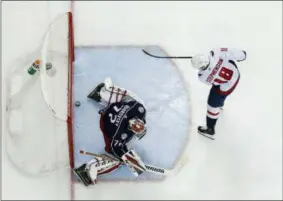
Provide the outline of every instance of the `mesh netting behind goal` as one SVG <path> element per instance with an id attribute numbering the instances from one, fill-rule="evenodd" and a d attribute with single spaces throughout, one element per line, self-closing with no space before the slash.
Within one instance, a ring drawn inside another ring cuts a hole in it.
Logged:
<path id="1" fill-rule="evenodd" d="M 7 154 L 12 163 L 18 168 L 24 172 L 34 175 L 38 175 L 50 172 L 60 168 L 73 166 L 72 139 L 72 65 L 74 58 L 73 32 L 72 25 L 72 14 L 69 12 L 61 15 L 51 22 L 38 50 L 26 56 L 25 58 L 16 60 L 12 64 L 13 69 L 7 79 L 7 89 L 6 122 L 5 145 Z"/>

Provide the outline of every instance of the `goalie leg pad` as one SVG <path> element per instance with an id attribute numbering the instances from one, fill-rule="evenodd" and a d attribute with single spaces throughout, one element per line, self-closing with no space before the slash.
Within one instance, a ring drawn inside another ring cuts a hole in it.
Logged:
<path id="1" fill-rule="evenodd" d="M 135 94 L 128 90 L 115 85 L 113 85 L 111 78 L 107 77 L 104 81 L 105 87 L 101 90 L 101 94 L 100 92 L 103 101 L 108 105 L 112 103 L 119 102 L 124 101 L 122 102 L 127 102 L 135 100 L 143 104 L 144 104 L 142 100 Z"/>
<path id="2" fill-rule="evenodd" d="M 86 166 L 88 170 L 96 169 L 97 171 L 97 176 L 99 176 L 105 174 L 110 173 L 118 169 L 122 163 L 120 161 L 103 154 L 101 157 L 97 157 L 88 162 L 87 166 Z M 93 180 L 97 178 L 95 177 L 93 173 L 92 175 L 90 175 Z"/>
<path id="3" fill-rule="evenodd" d="M 127 90 L 123 89 L 113 85 L 111 80 L 108 76 L 103 82 L 96 86 L 93 90 L 87 97 L 90 98 L 104 106 L 108 106 L 109 104 L 122 101 L 127 94 Z"/>
<path id="4" fill-rule="evenodd" d="M 102 105 L 106 107 L 112 103 L 114 103 L 124 101 L 126 102 L 130 101 L 135 100 L 143 104 L 144 104 L 142 100 L 135 94 L 130 91 L 115 85 L 113 85 L 111 80 L 108 76 L 103 82 L 96 86 L 94 90 L 88 95 L 88 98 L 90 98 L 94 100 Z"/>
<path id="5" fill-rule="evenodd" d="M 89 161 L 89 162 L 84 164 L 79 167 L 74 169 L 74 172 L 80 180 L 85 186 L 93 185 L 97 183 L 97 177 L 105 174 L 110 173 L 116 170 L 120 167 L 122 163 L 118 160 L 104 154 L 102 154 Z"/>
<path id="6" fill-rule="evenodd" d="M 103 88 L 100 93 L 101 97 L 103 101 L 106 106 L 111 105 L 109 104 L 114 103 L 124 101 L 124 99 L 127 95 L 127 90 L 121 88 L 113 85 L 111 87 L 107 88 Z"/>
<path id="7" fill-rule="evenodd" d="M 146 172 L 146 167 L 144 163 L 142 162 L 140 158 L 132 148 L 131 150 L 130 150 L 122 156 L 122 159 L 132 172 L 136 177 L 143 173 L 145 170 Z"/>

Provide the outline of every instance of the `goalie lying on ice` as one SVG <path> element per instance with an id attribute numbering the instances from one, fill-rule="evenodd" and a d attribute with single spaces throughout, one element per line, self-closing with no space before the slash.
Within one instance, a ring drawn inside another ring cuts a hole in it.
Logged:
<path id="1" fill-rule="evenodd" d="M 112 156 L 111 157 L 104 154 L 99 156 L 75 169 L 74 170 L 76 174 L 86 186 L 96 183 L 97 176 L 114 171 L 119 168 L 121 164 L 126 164 L 135 176 L 138 176 L 146 170 L 145 164 L 141 160 L 134 150 L 128 148 L 127 144 L 134 138 L 139 140 L 143 138 L 147 132 L 146 125 L 146 110 L 141 99 L 131 92 L 125 89 L 113 85 L 110 78 L 106 78 L 103 83 L 100 84 L 87 96 L 105 107 L 99 111 L 100 117 L 100 128 L 103 134 L 105 142 L 105 151 Z"/>

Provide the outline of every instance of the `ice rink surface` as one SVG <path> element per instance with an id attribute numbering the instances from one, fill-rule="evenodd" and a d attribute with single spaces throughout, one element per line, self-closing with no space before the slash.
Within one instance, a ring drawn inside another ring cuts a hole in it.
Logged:
<path id="1" fill-rule="evenodd" d="M 2 199 L 168 199 L 282 199 L 282 61 L 282 2 L 173 2 L 75 2 L 74 11 L 75 45 L 79 46 L 120 45 L 160 45 L 169 55 L 192 55 L 196 53 L 207 51 L 214 47 L 236 47 L 245 49 L 248 55 L 247 60 L 239 64 L 241 75 L 241 81 L 236 90 L 227 100 L 224 111 L 221 115 L 216 129 L 217 133 L 215 141 L 209 141 L 196 133 L 196 127 L 205 122 L 206 108 L 206 101 L 209 88 L 198 81 L 196 74 L 188 60 L 174 60 L 184 79 L 190 93 L 190 102 L 192 110 L 192 125 L 190 133 L 190 140 L 186 151 L 190 160 L 178 175 L 161 182 L 141 182 L 137 183 L 119 182 L 103 182 L 88 189 L 79 184 L 71 184 L 68 170 L 61 170 L 46 176 L 35 178 L 19 173 L 9 161 L 5 153 L 5 142 L 2 140 Z M 18 57 L 23 57 L 37 48 L 51 19 L 68 7 L 66 2 L 2 2 L 2 117 L 4 113 L 6 96 L 5 79 L 10 66 Z M 37 124 L 39 131 L 44 126 Z M 5 129 L 3 124 L 2 131 L 2 139 Z"/>

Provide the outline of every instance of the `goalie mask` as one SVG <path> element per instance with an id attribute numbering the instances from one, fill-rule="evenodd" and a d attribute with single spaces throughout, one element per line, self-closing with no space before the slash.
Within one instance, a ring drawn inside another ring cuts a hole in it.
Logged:
<path id="1" fill-rule="evenodd" d="M 146 127 L 145 122 L 138 118 L 133 118 L 129 120 L 129 130 L 130 130 L 134 133 L 134 137 L 139 140 L 143 138 L 146 133 Z"/>

